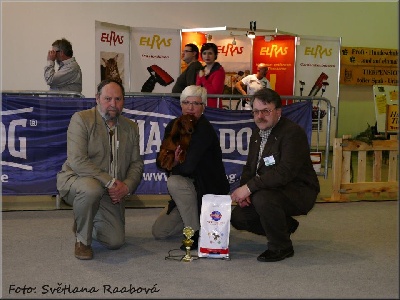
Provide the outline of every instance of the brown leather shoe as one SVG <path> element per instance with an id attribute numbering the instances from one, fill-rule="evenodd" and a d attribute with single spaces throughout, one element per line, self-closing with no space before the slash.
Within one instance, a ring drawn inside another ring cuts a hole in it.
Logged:
<path id="1" fill-rule="evenodd" d="M 75 257 L 82 260 L 91 260 L 93 257 L 93 253 L 92 249 L 90 245 L 87 246 L 80 242 L 76 242 L 75 245 Z"/>

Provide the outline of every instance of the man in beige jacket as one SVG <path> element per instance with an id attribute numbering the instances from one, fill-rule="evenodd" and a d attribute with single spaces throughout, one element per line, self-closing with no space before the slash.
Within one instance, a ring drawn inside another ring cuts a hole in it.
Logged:
<path id="1" fill-rule="evenodd" d="M 143 169 L 143 161 L 140 155 L 139 143 L 140 139 L 138 127 L 136 123 L 121 115 L 124 104 L 124 87 L 119 83 L 112 80 L 105 80 L 98 85 L 96 97 L 97 104 L 94 108 L 78 112 L 72 116 L 67 133 L 67 159 L 57 177 L 57 188 L 63 200 L 73 207 L 74 217 L 74 230 L 76 235 L 75 248 L 75 256 L 79 259 L 93 259 L 93 253 L 91 245 L 93 238 L 110 249 L 118 249 L 125 243 L 125 197 L 135 191 L 141 180 Z"/>

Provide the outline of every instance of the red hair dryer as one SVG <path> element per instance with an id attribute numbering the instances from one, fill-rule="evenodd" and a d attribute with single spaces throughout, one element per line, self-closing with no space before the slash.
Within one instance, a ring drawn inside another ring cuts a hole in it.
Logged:
<path id="1" fill-rule="evenodd" d="M 160 67 L 156 65 L 151 65 L 151 66 L 147 68 L 151 76 L 148 79 L 143 85 L 141 91 L 142 92 L 152 92 L 154 88 L 156 83 L 158 83 L 163 86 L 166 86 L 172 83 L 174 80 L 167 72 Z"/>

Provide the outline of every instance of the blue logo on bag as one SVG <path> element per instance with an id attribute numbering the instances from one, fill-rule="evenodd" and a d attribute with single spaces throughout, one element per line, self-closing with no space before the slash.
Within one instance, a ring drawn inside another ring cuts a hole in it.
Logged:
<path id="1" fill-rule="evenodd" d="M 210 215 L 213 220 L 215 221 L 219 221 L 221 219 L 222 215 L 219 211 L 213 211 Z"/>

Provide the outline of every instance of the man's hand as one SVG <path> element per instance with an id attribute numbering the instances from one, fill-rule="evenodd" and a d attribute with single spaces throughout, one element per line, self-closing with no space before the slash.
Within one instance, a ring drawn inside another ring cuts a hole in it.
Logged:
<path id="1" fill-rule="evenodd" d="M 242 208 L 246 206 L 249 206 L 251 203 L 250 197 L 246 197 L 245 199 L 238 202 L 239 206 Z"/>
<path id="2" fill-rule="evenodd" d="M 50 50 L 48 51 L 47 60 L 50 61 L 55 61 L 56 59 L 56 54 L 57 54 L 55 50 Z"/>
<path id="3" fill-rule="evenodd" d="M 125 196 L 129 193 L 129 189 L 126 184 L 121 181 L 116 179 L 112 187 L 109 188 L 108 191 L 113 204 L 115 204 L 120 203 L 124 196 Z"/>
<path id="4" fill-rule="evenodd" d="M 242 207 L 249 206 L 251 202 L 250 197 L 251 193 L 248 188 L 247 185 L 243 185 L 235 190 L 231 195 L 231 200 L 237 202 L 240 207 Z"/>

